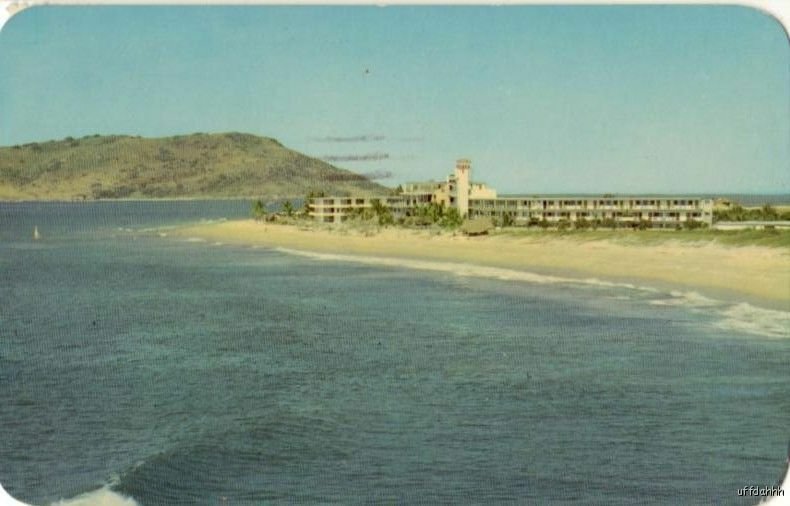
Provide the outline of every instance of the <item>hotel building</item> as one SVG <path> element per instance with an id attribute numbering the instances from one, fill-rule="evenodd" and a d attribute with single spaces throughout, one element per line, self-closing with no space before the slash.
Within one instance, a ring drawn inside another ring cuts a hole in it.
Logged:
<path id="1" fill-rule="evenodd" d="M 374 201 L 378 201 L 389 208 L 395 218 L 409 216 L 416 207 L 434 203 L 458 209 L 460 215 L 465 218 L 487 217 L 502 223 L 526 226 L 544 222 L 554 225 L 564 222 L 573 223 L 581 220 L 607 222 L 613 221 L 624 227 L 642 224 L 654 228 L 676 228 L 690 222 L 696 222 L 710 226 L 712 222 L 713 199 L 694 197 L 605 196 L 601 197 L 581 196 L 555 196 L 497 197 L 497 191 L 483 184 L 471 181 L 471 162 L 465 158 L 457 161 L 455 171 L 442 182 L 433 181 L 404 183 L 400 194 L 382 197 L 327 197 L 315 198 L 310 204 L 310 215 L 317 221 L 328 223 L 342 222 L 356 209 L 372 207 Z"/>

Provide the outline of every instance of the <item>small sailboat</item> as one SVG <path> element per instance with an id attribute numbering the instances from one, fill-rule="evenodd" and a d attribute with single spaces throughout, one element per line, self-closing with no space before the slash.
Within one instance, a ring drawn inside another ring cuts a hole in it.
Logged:
<path id="1" fill-rule="evenodd" d="M 39 240 L 41 237 L 41 236 L 38 230 L 37 226 L 34 227 L 33 235 L 33 239 L 35 240 Z"/>

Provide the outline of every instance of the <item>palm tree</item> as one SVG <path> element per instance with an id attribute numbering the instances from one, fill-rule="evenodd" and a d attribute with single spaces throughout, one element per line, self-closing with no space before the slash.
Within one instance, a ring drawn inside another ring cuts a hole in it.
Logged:
<path id="1" fill-rule="evenodd" d="M 266 216 L 266 212 L 265 207 L 262 201 L 259 198 L 252 206 L 251 211 L 253 218 L 259 221 L 263 220 Z"/>

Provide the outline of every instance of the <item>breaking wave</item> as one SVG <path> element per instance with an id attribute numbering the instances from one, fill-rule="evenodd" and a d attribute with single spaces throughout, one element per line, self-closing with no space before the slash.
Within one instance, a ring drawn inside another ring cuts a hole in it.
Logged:
<path id="1" fill-rule="evenodd" d="M 80 495 L 70 499 L 66 499 L 53 503 L 52 506 L 139 506 L 139 504 L 133 499 L 112 491 L 109 487 L 105 486 L 100 489 Z"/>
<path id="2" fill-rule="evenodd" d="M 790 334 L 790 312 L 766 309 L 753 306 L 747 303 L 739 303 L 728 307 L 720 312 L 723 319 L 716 323 L 716 327 L 726 330 L 732 330 L 779 338 L 786 337 Z"/>
<path id="3" fill-rule="evenodd" d="M 607 281 L 594 278 L 571 278 L 503 268 L 471 265 L 471 264 L 385 257 L 312 252 L 285 248 L 275 248 L 279 252 L 324 261 L 354 262 L 370 265 L 442 272 L 464 277 L 475 277 L 540 284 L 564 284 L 602 288 L 624 289 L 636 292 L 650 304 L 656 306 L 683 307 L 710 314 L 714 319 L 712 326 L 719 329 L 775 338 L 790 338 L 790 312 L 757 307 L 747 303 L 732 303 L 711 298 L 694 291 L 677 291 L 663 292 L 657 288 L 629 283 Z M 630 299 L 620 295 L 619 299 Z"/>
<path id="4" fill-rule="evenodd" d="M 698 308 L 719 306 L 725 303 L 721 301 L 715 300 L 693 291 L 683 292 L 674 290 L 669 292 L 669 298 L 654 299 L 649 302 L 653 305 L 674 306 L 681 306 Z"/>
<path id="5" fill-rule="evenodd" d="M 475 277 L 526 282 L 540 284 L 577 284 L 590 285 L 613 288 L 624 288 L 652 292 L 656 289 L 626 283 L 605 281 L 594 278 L 586 278 L 582 279 L 540 274 L 531 272 L 495 267 L 479 266 L 470 264 L 384 257 L 310 252 L 285 248 L 274 248 L 279 252 L 311 258 L 318 260 L 351 262 L 390 267 L 403 267 L 412 269 L 444 272 L 464 277 Z"/>
<path id="6" fill-rule="evenodd" d="M 140 506 L 134 499 L 122 495 L 111 490 L 109 486 L 106 485 L 100 489 L 85 493 L 69 499 L 64 499 L 51 503 L 51 506 Z M 5 506 L 33 506 L 17 500 L 10 496 L 0 484 L 0 505 Z"/>

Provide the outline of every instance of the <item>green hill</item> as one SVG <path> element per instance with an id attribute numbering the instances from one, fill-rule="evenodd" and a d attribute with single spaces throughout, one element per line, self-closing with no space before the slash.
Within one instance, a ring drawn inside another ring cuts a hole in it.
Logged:
<path id="1" fill-rule="evenodd" d="M 198 134 L 162 138 L 146 138 L 127 136 L 93 136 L 36 143 L 0 148 L 0 200 L 53 200 L 143 198 L 301 197 L 310 191 L 321 191 L 333 195 L 364 194 L 385 194 L 388 189 L 361 176 L 288 149 L 274 139 L 238 133 L 212 134 Z"/>

